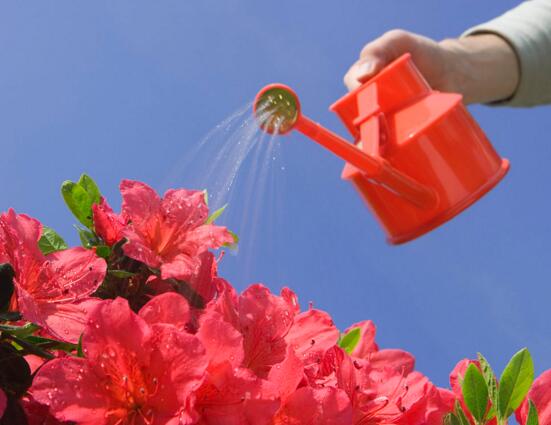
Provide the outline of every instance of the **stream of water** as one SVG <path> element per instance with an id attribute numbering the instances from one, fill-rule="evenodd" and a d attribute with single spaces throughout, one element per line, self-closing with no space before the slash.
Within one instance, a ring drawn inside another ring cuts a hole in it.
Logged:
<path id="1" fill-rule="evenodd" d="M 243 282 L 261 278 L 255 274 L 255 265 L 258 259 L 257 253 L 260 243 L 273 243 L 273 239 L 277 238 L 278 212 L 282 210 L 285 169 L 282 156 L 281 138 L 277 133 L 277 124 L 275 134 L 269 134 L 260 129 L 258 122 L 252 111 L 252 103 L 248 103 L 237 110 L 221 122 L 201 139 L 192 149 L 187 151 L 184 155 L 167 174 L 161 185 L 163 190 L 173 187 L 183 187 L 193 189 L 207 189 L 210 213 L 226 205 L 228 206 L 217 221 L 218 224 L 227 226 L 239 236 L 240 240 L 237 249 L 232 252 L 239 262 L 239 278 Z M 260 233 L 272 241 L 259 240 Z"/>

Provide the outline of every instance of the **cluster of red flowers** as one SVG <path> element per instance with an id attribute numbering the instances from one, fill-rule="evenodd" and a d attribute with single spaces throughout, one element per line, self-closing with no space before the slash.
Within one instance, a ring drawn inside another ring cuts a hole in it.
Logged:
<path id="1" fill-rule="evenodd" d="M 402 350 L 379 349 L 375 341 L 375 328 L 371 320 L 355 324 L 341 334 L 327 313 L 313 308 L 301 312 L 295 293 L 285 287 L 278 296 L 257 283 L 239 294 L 217 272 L 217 259 L 210 250 L 233 244 L 236 237 L 224 227 L 213 225 L 203 191 L 169 190 L 162 199 L 146 184 L 126 180 L 121 183 L 122 213 L 114 213 L 87 176 L 63 192 L 69 207 L 88 229 L 80 228 L 84 247 L 68 248 L 60 237 L 34 219 L 11 210 L 0 216 L 0 263 L 9 264 L 13 285 L 0 330 L 0 424 L 171 424 L 253 425 L 272 424 L 438 425 L 464 420 L 469 424 L 482 423 L 469 410 L 469 400 L 464 398 L 463 379 L 471 362 L 480 370 L 484 369 L 478 361 L 462 360 L 451 373 L 451 390 L 438 388 L 414 368 L 414 356 Z M 551 425 L 551 370 L 538 377 L 516 415 L 522 424 L 528 423 L 529 398 L 537 408 L 540 424 Z M 22 379 L 1 365 L 3 358 L 22 360 L 30 372 Z"/>

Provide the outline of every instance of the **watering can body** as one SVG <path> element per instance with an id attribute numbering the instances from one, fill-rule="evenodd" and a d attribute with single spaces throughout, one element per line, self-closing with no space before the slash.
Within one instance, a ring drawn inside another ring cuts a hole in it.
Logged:
<path id="1" fill-rule="evenodd" d="M 412 62 L 410 55 L 406 54 L 392 63 L 371 79 L 333 104 L 331 108 L 341 119 L 355 140 L 355 147 L 381 164 L 380 172 L 366 171 L 350 163 L 346 163 L 341 178 L 352 182 L 383 227 L 391 244 L 399 244 L 415 239 L 447 221 L 469 206 L 494 187 L 509 170 L 509 162 L 498 155 L 481 129 L 465 107 L 459 94 L 433 91 Z M 412 184 L 427 190 L 407 191 Z M 385 168 L 391 172 L 384 173 Z"/>

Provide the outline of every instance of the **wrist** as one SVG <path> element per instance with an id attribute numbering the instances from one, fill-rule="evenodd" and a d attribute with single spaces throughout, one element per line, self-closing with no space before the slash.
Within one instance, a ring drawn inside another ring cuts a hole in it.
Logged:
<path id="1" fill-rule="evenodd" d="M 516 54 L 507 41 L 495 34 L 477 34 L 463 38 L 443 40 L 439 43 L 446 57 L 446 72 L 449 90 L 463 94 L 465 103 L 484 103 L 498 101 L 507 99 L 514 95 L 520 76 L 518 60 Z"/>

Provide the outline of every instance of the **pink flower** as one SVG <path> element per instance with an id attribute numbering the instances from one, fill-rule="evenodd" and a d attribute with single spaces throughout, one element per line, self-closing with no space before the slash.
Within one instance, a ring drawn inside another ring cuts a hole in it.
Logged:
<path id="1" fill-rule="evenodd" d="M 58 421 L 55 417 L 51 415 L 48 406 L 39 403 L 31 396 L 24 396 L 21 400 L 21 404 L 24 410 L 27 417 L 27 421 L 28 425 L 60 425 L 69 424 L 68 422 L 64 422 Z"/>
<path id="2" fill-rule="evenodd" d="M 293 323 L 295 313 L 298 306 L 295 295 L 289 289 L 284 289 L 281 296 L 277 296 L 270 293 L 269 289 L 260 284 L 250 285 L 238 298 L 228 285 L 225 290 L 214 303 L 207 307 L 220 313 L 224 319 L 243 335 L 244 360 L 242 365 L 254 371 L 258 376 L 265 378 L 273 365 L 282 362 L 286 356 L 287 346 L 286 337 Z"/>
<path id="3" fill-rule="evenodd" d="M 345 392 L 339 389 L 330 387 L 324 388 L 301 387 L 288 398 L 286 404 L 278 411 L 273 423 L 275 425 L 316 425 L 320 424 L 329 425 L 347 425 L 352 423 L 352 410 L 349 399 Z"/>
<path id="4" fill-rule="evenodd" d="M 126 225 L 127 221 L 123 215 L 114 213 L 112 209 L 104 198 L 102 197 L 99 204 L 92 205 L 94 229 L 97 235 L 100 236 L 107 245 L 112 246 L 123 238 L 123 232 Z"/>
<path id="5" fill-rule="evenodd" d="M 541 374 L 534 382 L 528 394 L 526 399 L 521 406 L 516 412 L 517 421 L 522 425 L 526 425 L 529 408 L 528 400 L 531 400 L 535 406 L 538 414 L 539 424 L 544 425 L 551 424 L 551 368 Z"/>
<path id="6" fill-rule="evenodd" d="M 60 420 L 75 421 L 82 425 L 121 424 L 142 424 L 157 425 L 186 423 L 193 413 L 193 393 L 202 383 L 206 366 L 205 350 L 195 336 L 180 331 L 174 326 L 154 323 L 150 324 L 131 311 L 126 300 L 119 298 L 104 301 L 92 311 L 84 333 L 83 342 L 84 358 L 67 357 L 50 361 L 38 371 L 30 391 L 38 402 L 49 405 L 51 412 Z"/>
<path id="7" fill-rule="evenodd" d="M 359 342 L 351 354 L 354 358 L 369 360 L 369 366 L 373 369 L 393 368 L 404 374 L 408 374 L 414 370 L 415 358 L 409 353 L 405 351 L 397 349 L 389 349 L 379 350 L 378 346 L 375 342 L 376 328 L 374 324 L 371 320 L 367 320 L 355 324 L 349 327 L 345 332 L 346 335 L 351 329 L 360 328 L 361 336 Z"/>
<path id="8" fill-rule="evenodd" d="M 195 394 L 196 400 L 195 409 L 200 416 L 199 424 L 217 424 L 221 423 L 245 425 L 270 424 L 274 413 L 279 405 L 275 392 L 262 380 L 255 375 L 251 370 L 241 367 L 244 359 L 243 336 L 215 310 L 208 310 L 201 320 L 201 325 L 196 335 L 205 348 L 208 361 L 205 380 Z M 149 323 L 159 323 L 175 325 L 181 329 L 185 327 L 191 316 L 187 301 L 180 295 L 173 292 L 168 292 L 154 298 L 140 310 L 140 315 Z"/>
<path id="9" fill-rule="evenodd" d="M 95 252 L 79 247 L 56 252 L 44 256 L 38 248 L 38 242 L 43 228 L 38 221 L 23 214 L 17 214 L 11 209 L 0 216 L 0 244 L 9 262 L 15 270 L 15 303 L 25 319 L 36 323 L 44 327 L 53 335 L 66 341 L 77 342 L 83 329 L 87 311 L 96 302 L 88 297 L 103 281 L 106 271 L 106 264 L 104 260 L 96 256 Z"/>
<path id="10" fill-rule="evenodd" d="M 123 179 L 120 188 L 123 200 L 121 213 L 129 220 L 129 224 L 122 233 L 128 241 L 123 248 L 126 255 L 153 268 L 160 268 L 163 279 L 172 278 L 185 280 L 194 274 L 200 266 L 199 255 L 210 248 L 217 248 L 234 242 L 232 235 L 223 227 L 207 224 L 208 208 L 204 199 L 204 193 L 200 191 L 176 190 L 168 190 L 162 200 L 152 188 L 143 183 Z"/>

